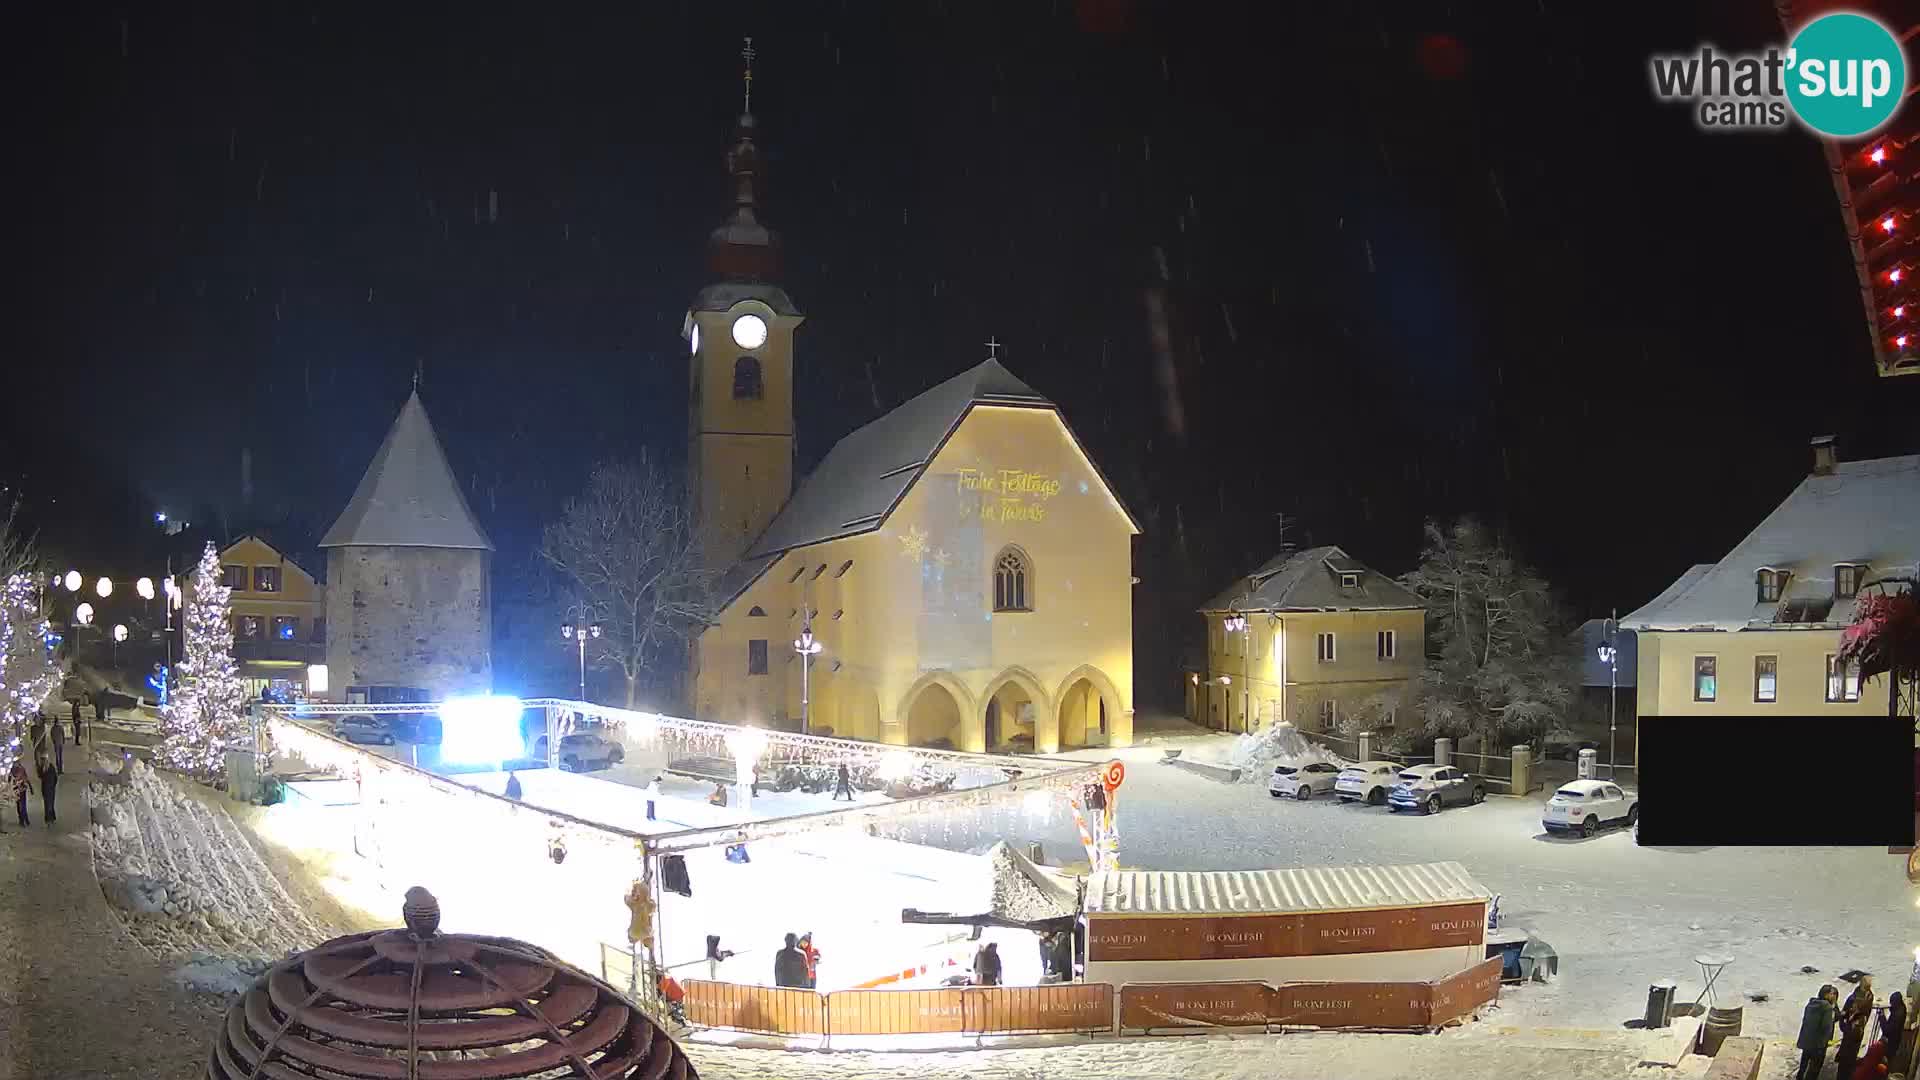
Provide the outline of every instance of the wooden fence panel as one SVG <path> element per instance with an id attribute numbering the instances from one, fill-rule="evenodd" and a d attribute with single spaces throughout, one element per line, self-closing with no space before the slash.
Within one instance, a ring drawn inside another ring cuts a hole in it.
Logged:
<path id="1" fill-rule="evenodd" d="M 1431 1021 L 1432 1026 L 1440 1026 L 1459 1018 L 1471 1015 L 1478 1007 L 1497 1000 L 1502 974 L 1502 957 L 1496 956 L 1468 970 L 1432 984 Z"/>
<path id="2" fill-rule="evenodd" d="M 684 984 L 685 996 L 683 1007 L 689 1023 L 696 1026 L 781 1035 L 826 1035 L 826 1009 L 821 995 L 811 990 L 744 985 L 703 980 L 689 980 Z"/>
<path id="3" fill-rule="evenodd" d="M 1113 1026 L 1113 987 L 1106 983 L 1076 983 L 1013 987 L 976 987 L 963 989 L 965 1031 L 970 1034 L 993 1035 L 1111 1031 Z"/>
<path id="4" fill-rule="evenodd" d="M 1377 982 L 1288 983 L 1274 989 L 1268 1021 L 1273 1025 L 1327 1028 L 1366 1028 L 1423 1029 L 1430 1026 L 1432 984 L 1421 982 L 1399 983 Z"/>
<path id="5" fill-rule="evenodd" d="M 1135 1030 L 1189 1028 L 1264 1026 L 1267 1022 L 1271 988 L 1262 982 L 1224 982 L 1220 983 L 1172 983 L 1123 985 L 1120 989 L 1120 1028 Z"/>
<path id="6" fill-rule="evenodd" d="M 914 990 L 858 990 L 836 991 L 826 995 L 826 1013 L 828 1025 L 833 1035 L 881 1035 L 919 1033 L 961 1033 L 965 1028 L 963 996 L 959 987 Z"/>

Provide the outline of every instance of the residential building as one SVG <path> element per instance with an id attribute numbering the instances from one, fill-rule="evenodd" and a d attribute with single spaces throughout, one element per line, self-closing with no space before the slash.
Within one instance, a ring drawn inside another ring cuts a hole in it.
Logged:
<path id="1" fill-rule="evenodd" d="M 754 118 L 743 115 L 727 158 L 733 214 L 710 238 L 710 270 L 718 280 L 699 292 L 683 325 L 691 366 L 689 481 L 699 533 L 709 560 L 725 568 L 720 609 L 694 645 L 694 708 L 703 719 L 817 731 L 886 743 L 982 750 L 1129 745 L 1133 728 L 1131 539 L 1139 530 L 1054 404 L 990 357 L 843 437 L 794 490 L 793 336 L 803 317 L 778 280 L 778 239 L 756 217 L 760 192 Z M 791 643 L 807 628 L 822 648 L 807 667 Z"/>
<path id="2" fill-rule="evenodd" d="M 1425 609 L 1417 594 L 1332 546 L 1285 551 L 1202 607 L 1208 637 L 1206 671 L 1189 675 L 1187 714 L 1194 722 L 1219 730 L 1244 733 L 1282 720 L 1308 732 L 1339 733 L 1355 730 L 1391 731 L 1425 659 Z"/>
<path id="3" fill-rule="evenodd" d="M 222 582 L 230 591 L 230 612 L 234 633 L 234 655 L 250 698 L 270 697 L 284 699 L 306 692 L 309 666 L 322 663 L 326 638 L 325 587 L 310 571 L 258 536 L 248 534 L 220 551 Z M 183 578 L 189 604 L 193 593 L 193 574 Z"/>
<path id="4" fill-rule="evenodd" d="M 1814 467 L 1789 496 L 1722 560 L 1692 567 L 1654 600 L 1620 621 L 1638 635 L 1637 711 L 1641 717 L 1762 714 L 1834 717 L 1888 714 L 1887 679 L 1863 683 L 1857 670 L 1836 662 L 1841 631 L 1851 622 L 1858 594 L 1878 577 L 1912 575 L 1920 558 L 1920 455 L 1842 462 L 1832 437 L 1813 440 Z"/>
<path id="5" fill-rule="evenodd" d="M 326 656 L 330 700 L 367 702 L 428 700 L 491 691 L 490 543 L 467 503 L 416 391 L 407 400 L 343 513 L 320 541 L 327 557 Z"/>

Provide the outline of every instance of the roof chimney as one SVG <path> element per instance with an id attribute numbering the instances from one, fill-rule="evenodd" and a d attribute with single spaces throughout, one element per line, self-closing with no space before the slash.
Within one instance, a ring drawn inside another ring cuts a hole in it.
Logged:
<path id="1" fill-rule="evenodd" d="M 1814 462 L 1812 471 L 1813 475 L 1832 475 L 1838 460 L 1836 438 L 1832 435 L 1817 436 L 1811 440 Z"/>

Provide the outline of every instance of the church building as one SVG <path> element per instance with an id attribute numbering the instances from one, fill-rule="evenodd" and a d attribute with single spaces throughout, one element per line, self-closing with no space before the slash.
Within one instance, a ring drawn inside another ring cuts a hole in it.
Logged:
<path id="1" fill-rule="evenodd" d="M 1133 738 L 1132 539 L 1140 530 L 1054 404 L 989 356 L 842 438 L 806 479 L 795 486 L 794 337 L 805 316 L 779 283 L 779 239 L 758 219 L 762 174 L 749 98 L 727 157 L 734 209 L 708 241 L 712 283 L 697 294 L 683 326 L 691 358 L 689 484 L 708 561 L 726 569 L 713 621 L 694 644 L 695 710 L 698 717 L 907 745 L 1047 752 L 1083 746 L 1127 746 Z M 797 646 L 808 631 L 820 651 L 804 657 Z"/>

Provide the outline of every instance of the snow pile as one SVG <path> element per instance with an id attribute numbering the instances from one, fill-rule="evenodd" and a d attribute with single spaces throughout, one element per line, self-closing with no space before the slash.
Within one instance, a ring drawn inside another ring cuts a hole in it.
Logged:
<path id="1" fill-rule="evenodd" d="M 273 965 L 264 957 L 221 956 L 205 952 L 194 952 L 188 961 L 173 972 L 174 982 L 186 990 L 231 996 L 243 993 Z"/>
<path id="2" fill-rule="evenodd" d="M 1078 893 L 1049 877 L 1003 842 L 995 844 L 988 854 L 993 873 L 991 914 L 1021 922 L 1034 922 L 1077 915 L 1079 910 Z"/>
<path id="3" fill-rule="evenodd" d="M 1227 752 L 1227 763 L 1242 768 L 1242 782 L 1265 782 L 1276 765 L 1296 767 L 1315 762 L 1327 762 L 1343 767 L 1349 763 L 1346 759 L 1309 739 L 1291 724 L 1275 724 L 1239 737 Z"/>
<path id="4" fill-rule="evenodd" d="M 105 897 L 124 919 L 133 937 L 160 954 L 206 952 L 239 957 L 242 964 L 259 964 L 292 948 L 307 948 L 331 935 L 297 907 L 227 813 L 196 798 L 142 762 L 132 762 L 121 778 L 91 782 L 86 793 L 94 824 L 90 833 L 95 872 Z"/>

